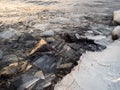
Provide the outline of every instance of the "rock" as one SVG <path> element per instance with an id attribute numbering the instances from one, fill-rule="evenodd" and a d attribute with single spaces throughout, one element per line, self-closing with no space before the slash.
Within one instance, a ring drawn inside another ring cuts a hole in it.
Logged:
<path id="1" fill-rule="evenodd" d="M 120 36 L 120 26 L 117 26 L 117 28 L 116 26 L 112 32 L 112 39 L 115 40 L 119 38 Z"/>
<path id="2" fill-rule="evenodd" d="M 45 77 L 42 71 L 37 71 L 34 76 L 38 77 L 42 79 L 45 79 Z"/>
<path id="3" fill-rule="evenodd" d="M 29 90 L 29 86 L 30 87 L 36 83 L 40 78 L 32 76 L 27 74 L 25 74 L 21 75 L 14 83 L 14 87 L 17 89 L 15 90 Z"/>
<path id="4" fill-rule="evenodd" d="M 47 30 L 49 31 L 45 31 L 41 33 L 40 32 L 40 36 L 54 36 L 54 34 L 55 34 L 53 30 Z"/>
<path id="5" fill-rule="evenodd" d="M 113 14 L 113 21 L 116 23 L 120 24 L 120 10 L 116 10 L 118 11 L 114 11 Z"/>
<path id="6" fill-rule="evenodd" d="M 32 26 L 34 27 L 33 28 L 44 31 L 47 29 L 48 25 L 49 24 L 36 24 Z"/>
<path id="7" fill-rule="evenodd" d="M 2 59 L 3 55 L 3 53 L 0 49 L 0 59 Z"/>
<path id="8" fill-rule="evenodd" d="M 50 73 L 53 69 L 53 67 L 55 60 L 53 57 L 46 55 L 43 56 L 36 60 L 33 64 L 34 65 L 39 68 L 45 73 Z"/>

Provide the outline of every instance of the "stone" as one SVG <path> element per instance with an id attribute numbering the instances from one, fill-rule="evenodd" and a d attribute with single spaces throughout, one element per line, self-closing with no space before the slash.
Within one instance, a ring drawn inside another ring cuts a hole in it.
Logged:
<path id="1" fill-rule="evenodd" d="M 50 73 L 54 68 L 53 67 L 55 60 L 53 57 L 47 55 L 43 55 L 43 56 L 36 60 L 33 64 L 34 65 L 39 68 L 45 73 Z"/>
<path id="2" fill-rule="evenodd" d="M 0 59 L 2 59 L 3 55 L 3 51 L 0 50 Z"/>
<path id="3" fill-rule="evenodd" d="M 119 38 L 120 36 L 120 26 L 118 26 L 114 28 L 112 32 L 112 39 L 115 40 Z"/>
<path id="4" fill-rule="evenodd" d="M 116 10 L 118 11 L 114 11 L 113 14 L 113 21 L 116 23 L 120 24 L 120 10 Z"/>
<path id="5" fill-rule="evenodd" d="M 54 34 L 55 34 L 53 30 L 47 30 L 49 31 L 45 31 L 41 33 L 40 32 L 40 36 L 54 36 Z"/>

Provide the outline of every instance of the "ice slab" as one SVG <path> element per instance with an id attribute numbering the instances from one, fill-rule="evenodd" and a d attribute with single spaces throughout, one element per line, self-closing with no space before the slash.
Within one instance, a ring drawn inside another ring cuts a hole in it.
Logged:
<path id="1" fill-rule="evenodd" d="M 54 89 L 57 90 L 120 90 L 120 41 L 116 41 L 109 45 L 108 45 L 106 49 L 101 52 L 87 52 L 84 54 L 83 54 L 78 63 L 79 63 L 73 70 L 71 73 L 64 77 L 62 81 L 57 84 Z"/>

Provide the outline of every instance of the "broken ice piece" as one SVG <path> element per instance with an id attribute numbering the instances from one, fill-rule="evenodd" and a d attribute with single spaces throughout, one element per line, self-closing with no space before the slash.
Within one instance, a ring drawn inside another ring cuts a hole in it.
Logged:
<path id="1" fill-rule="evenodd" d="M 26 90 L 27 89 L 38 81 L 40 78 L 32 76 L 27 74 L 24 74 L 20 76 L 19 79 L 17 79 L 14 83 L 15 88 L 18 88 L 15 90 Z"/>
<path id="2" fill-rule="evenodd" d="M 44 71 L 46 73 L 52 72 L 50 71 L 53 69 L 53 65 L 55 61 L 56 60 L 52 57 L 47 55 L 45 55 L 36 60 L 33 64 L 37 67 Z"/>
<path id="3" fill-rule="evenodd" d="M 0 75 L 2 75 L 7 74 L 12 75 L 16 73 L 17 73 L 17 69 L 18 63 L 17 62 L 10 64 L 10 65 L 5 67 L 0 71 Z"/>
<path id="4" fill-rule="evenodd" d="M 112 32 L 112 40 L 117 40 L 120 36 L 120 26 L 118 26 L 114 28 Z"/>
<path id="5" fill-rule="evenodd" d="M 2 57 L 4 58 L 0 61 L 0 66 L 3 66 L 5 64 L 9 64 L 9 63 L 18 61 L 18 57 L 16 55 L 12 54 L 8 55 Z"/>
<path id="6" fill-rule="evenodd" d="M 45 31 L 47 29 L 48 25 L 49 24 L 37 24 L 33 25 L 33 28 L 43 31 Z"/>
<path id="7" fill-rule="evenodd" d="M 101 40 L 106 38 L 106 36 L 102 35 L 97 35 L 95 36 L 87 36 L 86 35 L 87 39 L 94 40 Z"/>
<path id="8" fill-rule="evenodd" d="M 59 69 L 62 68 L 71 68 L 73 64 L 74 63 L 64 63 L 66 64 L 61 64 L 59 68 Z"/>
<path id="9" fill-rule="evenodd" d="M 80 39 L 80 36 L 77 32 L 75 35 L 77 39 Z"/>
<path id="10" fill-rule="evenodd" d="M 77 39 L 87 39 L 86 36 L 80 36 L 77 32 L 75 35 Z"/>
<path id="11" fill-rule="evenodd" d="M 20 67 L 21 72 L 22 71 L 26 71 L 30 69 L 32 66 L 32 65 L 27 62 L 29 61 L 22 61 Z"/>
<path id="12" fill-rule="evenodd" d="M 0 75 L 7 74 L 13 75 L 19 72 L 23 72 L 28 70 L 33 66 L 27 62 L 29 61 L 22 61 L 20 62 L 14 62 L 5 67 L 0 71 Z"/>
<path id="13" fill-rule="evenodd" d="M 42 71 L 37 71 L 34 76 L 39 77 L 42 79 L 45 79 L 45 77 Z"/>
<path id="14" fill-rule="evenodd" d="M 29 54 L 30 55 L 34 54 L 38 49 L 47 44 L 47 42 L 43 39 L 41 39 L 35 46 L 31 51 Z"/>
<path id="15" fill-rule="evenodd" d="M 56 66 L 56 68 L 59 68 L 62 62 L 62 58 L 61 58 L 57 61 Z"/>
<path id="16" fill-rule="evenodd" d="M 55 74 L 50 74 L 45 77 L 47 78 L 43 80 L 39 80 L 35 86 L 34 89 L 37 90 L 43 90 L 43 88 L 45 88 L 51 85 L 52 83 L 51 82 L 54 78 L 55 80 L 56 75 L 55 77 Z"/>
<path id="17" fill-rule="evenodd" d="M 0 59 L 2 59 L 3 55 L 3 51 L 0 50 Z"/>

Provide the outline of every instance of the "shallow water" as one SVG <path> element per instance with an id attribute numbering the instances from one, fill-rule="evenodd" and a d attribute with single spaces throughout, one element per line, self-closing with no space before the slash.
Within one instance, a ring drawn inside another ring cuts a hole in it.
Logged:
<path id="1" fill-rule="evenodd" d="M 44 10 L 53 10 L 51 11 L 59 10 L 69 15 L 83 14 L 84 13 L 89 14 L 89 13 L 91 14 L 96 13 L 96 14 L 100 13 L 104 13 L 111 14 L 113 10 L 117 10 L 119 8 L 119 4 L 120 0 L 108 0 L 110 1 L 106 0 L 1 0 L 0 3 L 0 21 L 6 21 L 4 20 L 9 21 L 7 20 L 13 21 L 18 20 L 18 18 L 23 18 L 27 16 L 32 14 L 34 17 L 35 13 L 36 13 L 40 12 Z M 14 17 L 14 20 L 13 19 Z"/>

